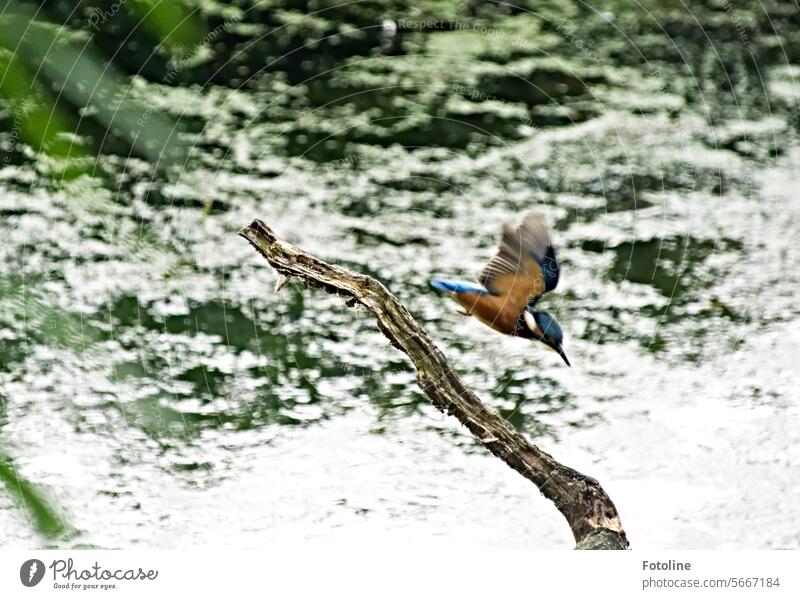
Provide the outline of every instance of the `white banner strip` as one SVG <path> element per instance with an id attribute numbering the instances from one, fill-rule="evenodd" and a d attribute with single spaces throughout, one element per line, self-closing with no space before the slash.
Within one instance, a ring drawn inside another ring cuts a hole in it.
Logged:
<path id="1" fill-rule="evenodd" d="M 0 550 L 0 597 L 107 597 L 112 598 L 173 597 L 281 597 L 413 598 L 420 597 L 500 599 L 507 597 L 572 597 L 582 593 L 592 597 L 756 597 L 761 598 L 800 597 L 800 551 L 685 552 L 606 552 L 489 550 L 433 541 L 425 545 L 357 546 L 317 542 L 297 543 L 254 551 L 203 550 L 165 551 L 124 550 L 44 551 Z"/>

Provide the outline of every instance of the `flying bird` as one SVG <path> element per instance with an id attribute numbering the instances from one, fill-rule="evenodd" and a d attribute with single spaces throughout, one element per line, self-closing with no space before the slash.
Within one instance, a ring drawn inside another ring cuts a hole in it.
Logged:
<path id="1" fill-rule="evenodd" d="M 485 266 L 478 276 L 478 283 L 440 279 L 433 279 L 430 284 L 436 289 L 449 294 L 465 309 L 460 313 L 466 316 L 474 316 L 480 321 L 500 333 L 540 341 L 558 353 L 569 367 L 570 363 L 563 347 L 563 333 L 556 319 L 545 311 L 536 310 L 536 304 L 543 294 L 556 288 L 559 280 L 560 268 L 544 217 L 536 212 L 528 212 L 517 225 L 505 224 L 502 229 L 502 236 L 498 250 Z"/>

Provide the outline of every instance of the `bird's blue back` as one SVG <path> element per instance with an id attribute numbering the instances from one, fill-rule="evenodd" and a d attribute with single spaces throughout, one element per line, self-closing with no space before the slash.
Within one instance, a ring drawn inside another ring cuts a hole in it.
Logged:
<path id="1" fill-rule="evenodd" d="M 489 291 L 484 287 L 476 283 L 461 281 L 456 281 L 441 279 L 432 279 L 431 284 L 434 288 L 440 291 L 454 293 L 476 293 L 480 295 L 489 294 Z"/>

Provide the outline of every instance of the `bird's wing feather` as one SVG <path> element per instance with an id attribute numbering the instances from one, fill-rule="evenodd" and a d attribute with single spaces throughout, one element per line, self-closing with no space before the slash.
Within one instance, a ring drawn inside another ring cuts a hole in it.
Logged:
<path id="1" fill-rule="evenodd" d="M 489 291 L 482 286 L 475 283 L 435 278 L 431 280 L 431 286 L 440 291 L 452 293 L 475 293 L 479 295 L 489 294 Z"/>
<path id="2" fill-rule="evenodd" d="M 542 294 L 557 287 L 560 269 L 544 218 L 540 213 L 532 212 L 525 215 L 519 226 L 504 225 L 501 242 L 498 251 L 488 262 L 478 277 L 479 282 L 493 293 L 508 296 L 509 308 L 521 309 L 525 304 L 536 301 Z"/>

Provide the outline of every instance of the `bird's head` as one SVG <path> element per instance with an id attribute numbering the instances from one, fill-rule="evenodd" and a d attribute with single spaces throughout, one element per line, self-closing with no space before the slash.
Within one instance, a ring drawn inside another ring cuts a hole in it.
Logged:
<path id="1" fill-rule="evenodd" d="M 563 333 L 558 323 L 554 317 L 547 312 L 534 310 L 533 307 L 526 306 L 523 314 L 526 325 L 530 330 L 533 337 L 558 353 L 567 365 L 571 366 L 568 358 L 563 348 Z"/>

